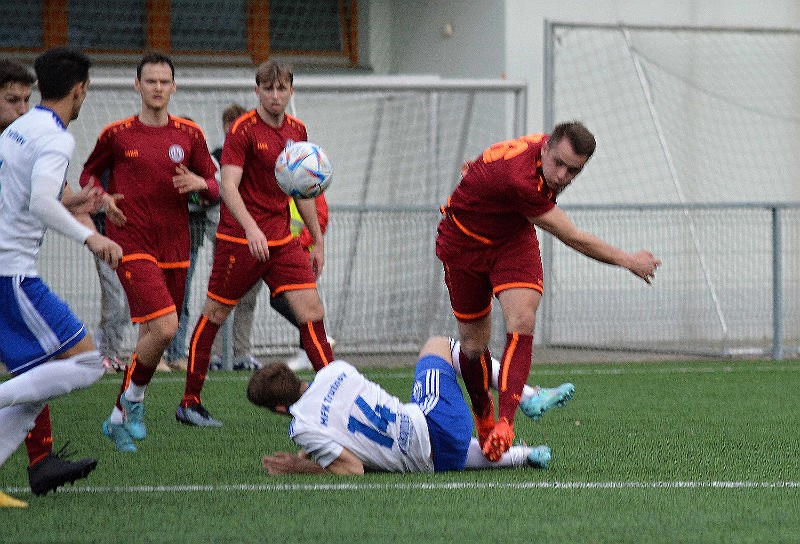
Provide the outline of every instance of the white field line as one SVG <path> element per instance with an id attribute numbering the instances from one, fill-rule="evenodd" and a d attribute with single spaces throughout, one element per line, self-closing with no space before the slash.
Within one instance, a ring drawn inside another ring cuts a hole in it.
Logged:
<path id="1" fill-rule="evenodd" d="M 508 490 L 615 490 L 636 489 L 667 490 L 676 489 L 800 489 L 800 481 L 781 481 L 769 482 L 747 481 L 663 481 L 653 482 L 621 481 L 608 481 L 606 482 L 498 482 L 386 483 L 323 483 L 293 484 L 239 484 L 128 486 L 74 486 L 61 488 L 57 493 L 86 494 L 154 493 L 264 492 L 355 491 L 442 491 L 466 489 L 473 490 L 489 489 Z M 19 495 L 31 492 L 28 487 L 12 487 L 4 490 L 10 493 Z"/>
<path id="2" fill-rule="evenodd" d="M 625 365 L 611 367 L 601 364 L 585 368 L 553 368 L 538 368 L 534 362 L 531 372 L 531 377 L 552 375 L 565 376 L 604 375 L 689 374 L 705 374 L 747 372 L 800 372 L 800 364 L 753 364 L 752 366 L 745 364 L 734 366 L 723 364 L 711 366 L 665 366 L 655 363 L 643 368 L 632 368 Z M 246 382 L 249 378 L 249 374 L 237 372 L 213 372 L 208 375 L 208 381 L 227 381 Z M 407 370 L 396 369 L 379 374 L 382 378 L 413 378 L 413 370 L 410 366 Z M 162 383 L 185 382 L 185 374 L 181 373 L 174 376 L 158 375 L 152 380 L 156 383 Z M 108 375 L 105 379 L 121 379 L 122 374 Z M 368 377 L 373 369 L 367 368 L 363 370 Z M 311 377 L 310 372 L 300 376 Z"/>

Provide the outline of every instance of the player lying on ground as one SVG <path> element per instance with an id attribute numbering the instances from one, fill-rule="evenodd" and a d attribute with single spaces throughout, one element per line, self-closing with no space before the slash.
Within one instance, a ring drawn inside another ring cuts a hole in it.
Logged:
<path id="1" fill-rule="evenodd" d="M 337 360 L 319 370 L 311 383 L 303 381 L 284 363 L 273 364 L 256 371 L 251 377 L 246 390 L 251 403 L 294 418 L 289 427 L 290 438 L 303 449 L 296 455 L 280 452 L 263 458 L 262 464 L 270 474 L 313 473 L 362 474 L 366 471 L 407 472 L 439 472 L 456 470 L 528 466 L 547 468 L 552 452 L 546 444 L 533 448 L 521 445 L 512 447 L 495 463 L 486 460 L 476 439 L 472 437 L 472 416 L 461 391 L 451 357 L 454 346 L 452 339 L 437 336 L 429 339 L 420 351 L 412 391 L 412 403 L 405 403 L 366 378 L 345 361 Z M 539 415 L 553 406 L 562 405 L 571 397 L 574 387 L 569 383 L 554 390 L 538 390 L 549 394 L 549 402 L 543 402 Z"/>

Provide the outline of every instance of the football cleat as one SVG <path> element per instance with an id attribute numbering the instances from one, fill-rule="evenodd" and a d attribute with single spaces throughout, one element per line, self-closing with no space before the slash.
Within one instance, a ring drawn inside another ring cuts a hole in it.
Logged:
<path id="1" fill-rule="evenodd" d="M 120 403 L 124 412 L 125 416 L 124 426 L 127 430 L 130 437 L 136 440 L 141 440 L 146 438 L 147 432 L 144 420 L 144 415 L 145 409 L 143 401 L 136 402 L 128 400 L 124 393 L 120 397 Z"/>
<path id="2" fill-rule="evenodd" d="M 24 508 L 28 507 L 28 503 L 24 501 L 15 498 L 1 491 L 0 492 L 0 508 Z"/>
<path id="3" fill-rule="evenodd" d="M 482 446 L 482 452 L 485 458 L 491 462 L 497 462 L 505 452 L 509 450 L 514 440 L 514 434 L 513 427 L 503 418 L 496 423 L 493 429 Z"/>
<path id="4" fill-rule="evenodd" d="M 224 423 L 213 418 L 207 410 L 200 404 L 194 404 L 187 407 L 179 406 L 176 411 L 176 420 L 181 423 L 189 425 L 207 427 L 222 427 Z"/>
<path id="5" fill-rule="evenodd" d="M 69 460 L 73 453 L 65 453 L 68 442 L 56 453 L 50 453 L 32 466 L 28 468 L 29 484 L 34 495 L 44 495 L 68 483 L 74 484 L 75 480 L 85 478 L 96 468 L 98 461 L 92 458 L 85 458 L 74 461 Z"/>
<path id="6" fill-rule="evenodd" d="M 110 418 L 103 422 L 102 428 L 103 434 L 113 442 L 117 450 L 121 452 L 128 452 L 132 453 L 137 452 L 137 449 L 130 434 L 124 424 L 117 424 L 111 423 Z"/>
<path id="7" fill-rule="evenodd" d="M 526 458 L 526 462 L 527 466 L 535 468 L 545 469 L 549 468 L 549 464 L 552 457 L 552 450 L 546 445 L 541 445 L 531 449 Z"/>
<path id="8" fill-rule="evenodd" d="M 536 393 L 526 401 L 520 403 L 520 409 L 529 417 L 535 421 L 539 420 L 546 412 L 552 408 L 565 406 L 572 397 L 576 387 L 571 383 L 565 383 L 555 388 L 546 388 L 536 387 Z"/>

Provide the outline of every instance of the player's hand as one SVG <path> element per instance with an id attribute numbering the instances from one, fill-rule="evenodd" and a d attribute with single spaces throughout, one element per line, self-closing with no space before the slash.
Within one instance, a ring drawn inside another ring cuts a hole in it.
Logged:
<path id="1" fill-rule="evenodd" d="M 122 257 L 123 253 L 122 249 L 115 241 L 96 233 L 91 235 L 86 239 L 85 243 L 90 250 L 99 258 L 108 263 L 112 268 L 116 269 Z"/>
<path id="2" fill-rule="evenodd" d="M 272 456 L 264 456 L 262 459 L 262 467 L 271 475 L 311 473 L 316 474 L 324 472 L 324 469 L 318 464 L 312 460 L 300 454 L 296 455 L 284 452 L 277 452 Z"/>
<path id="3" fill-rule="evenodd" d="M 317 243 L 312 246 L 309 253 L 309 257 L 312 270 L 315 276 L 315 279 L 319 279 L 324 265 L 324 255 L 323 244 Z"/>
<path id="4" fill-rule="evenodd" d="M 122 211 L 116 204 L 125 197 L 121 194 L 117 193 L 112 195 L 107 193 L 102 196 L 101 203 L 102 208 L 104 208 L 106 213 L 106 218 L 111 221 L 115 225 L 121 227 L 126 223 L 126 217 Z"/>
<path id="5" fill-rule="evenodd" d="M 178 164 L 175 170 L 175 174 L 172 179 L 174 187 L 178 189 L 179 193 L 184 194 L 194 191 L 202 191 L 208 189 L 208 185 L 206 180 L 200 176 L 192 172 L 183 164 Z"/>
<path id="6" fill-rule="evenodd" d="M 269 257 L 269 250 L 266 236 L 264 234 L 259 228 L 254 228 L 246 232 L 246 237 L 248 241 L 248 246 L 253 257 L 260 262 L 265 262 Z"/>
<path id="7" fill-rule="evenodd" d="M 86 184 L 79 192 L 65 191 L 62 197 L 62 203 L 73 215 L 90 214 L 96 213 L 101 205 L 101 197 L 103 193 L 102 189 L 91 184 Z"/>
<path id="8" fill-rule="evenodd" d="M 650 285 L 655 276 L 655 271 L 662 262 L 661 260 L 655 258 L 651 252 L 646 250 L 642 250 L 631 255 L 631 261 L 627 268 Z"/>

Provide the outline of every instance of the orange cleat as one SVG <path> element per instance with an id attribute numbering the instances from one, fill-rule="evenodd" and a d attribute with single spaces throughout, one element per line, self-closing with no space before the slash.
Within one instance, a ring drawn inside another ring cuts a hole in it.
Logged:
<path id="1" fill-rule="evenodd" d="M 495 462 L 499 461 L 503 454 L 508 451 L 512 444 L 515 436 L 512 425 L 509 424 L 507 420 L 503 418 L 495 424 L 494 428 L 487 438 L 485 443 L 482 443 L 482 452 L 485 458 L 491 462 Z"/>
<path id="2" fill-rule="evenodd" d="M 485 414 L 481 416 L 473 412 L 477 431 L 479 444 L 483 447 L 484 444 L 492 432 L 495 426 L 493 397 L 489 396 L 489 404 Z"/>

